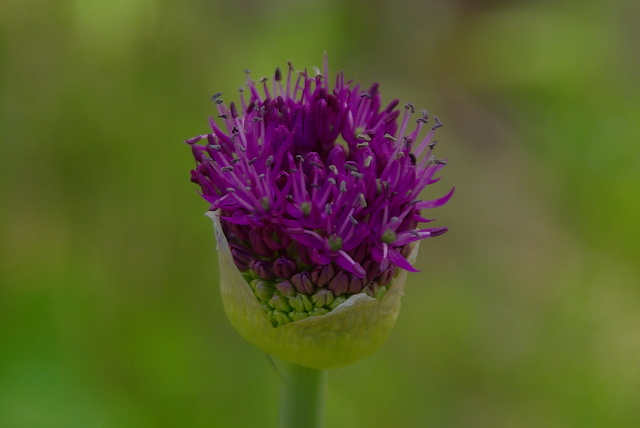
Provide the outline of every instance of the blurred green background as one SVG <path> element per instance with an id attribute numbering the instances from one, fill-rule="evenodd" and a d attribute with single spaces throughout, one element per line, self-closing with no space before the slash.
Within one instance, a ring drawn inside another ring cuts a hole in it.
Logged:
<path id="1" fill-rule="evenodd" d="M 320 65 L 326 49 L 332 70 L 345 69 L 347 77 L 367 85 L 378 80 L 385 100 L 397 97 L 440 116 L 445 125 L 439 132 L 438 156 L 450 159 L 440 184 L 432 186 L 431 197 L 458 186 L 454 199 L 434 214 L 451 230 L 445 237 L 424 241 L 418 265 L 424 272 L 410 276 L 400 320 L 389 341 L 371 358 L 329 374 L 328 427 L 640 427 L 640 149 L 638 127 L 640 112 L 640 2 L 627 0 L 585 2 L 470 0 L 445 1 L 321 0 L 313 1 L 3 0 L 0 11 L 0 426 L 9 428 L 64 427 L 276 427 L 279 379 L 267 356 L 244 342 L 226 322 L 218 293 L 215 250 L 210 221 L 203 214 L 207 208 L 188 179 L 193 162 L 183 139 L 208 131 L 207 116 L 215 113 L 209 95 L 222 90 L 227 101 L 235 99 L 248 66 L 257 79 L 292 60 L 298 69 Z"/>

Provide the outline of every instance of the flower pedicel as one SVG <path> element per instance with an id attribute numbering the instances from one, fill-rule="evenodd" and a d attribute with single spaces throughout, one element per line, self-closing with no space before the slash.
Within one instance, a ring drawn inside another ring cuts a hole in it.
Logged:
<path id="1" fill-rule="evenodd" d="M 377 83 L 365 90 L 345 80 L 341 71 L 331 87 L 326 58 L 323 73 L 294 72 L 291 62 L 285 79 L 278 68 L 272 80 L 251 81 L 248 73 L 247 90 L 241 88 L 240 104 L 225 105 L 219 94 L 213 95 L 223 127 L 210 120 L 212 132 L 189 139 L 197 165 L 190 178 L 200 186 L 203 198 L 209 203 L 218 243 L 222 294 L 225 310 L 233 326 L 250 343 L 289 362 L 310 368 L 325 369 L 349 364 L 369 355 L 386 340 L 398 315 L 407 271 L 418 271 L 413 267 L 420 240 L 445 233 L 446 227 L 419 228 L 419 224 L 431 221 L 421 216 L 421 210 L 444 205 L 454 190 L 435 200 L 419 200 L 419 195 L 427 185 L 437 182 L 436 174 L 447 163 L 432 156 L 434 131 L 442 125 L 436 116 L 431 127 L 425 110 L 414 122 L 414 108 L 410 103 L 398 110 L 398 99 L 383 108 Z"/>

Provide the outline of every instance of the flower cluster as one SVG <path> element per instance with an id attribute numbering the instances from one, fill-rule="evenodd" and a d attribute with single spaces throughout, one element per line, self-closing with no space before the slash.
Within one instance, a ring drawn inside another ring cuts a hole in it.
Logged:
<path id="1" fill-rule="evenodd" d="M 200 186 L 203 198 L 210 204 L 210 211 L 219 211 L 221 224 L 234 261 L 275 326 L 330 312 L 351 295 L 364 293 L 381 300 L 400 270 L 417 271 L 407 259 L 413 242 L 447 232 L 445 227 L 419 228 L 419 224 L 431 221 L 421 216 L 421 210 L 441 206 L 447 202 L 454 190 L 436 200 L 419 200 L 419 195 L 426 186 L 437 181 L 436 174 L 447 163 L 432 156 L 434 131 L 442 125 L 436 116 L 432 127 L 427 125 L 428 116 L 425 110 L 413 121 L 415 110 L 410 103 L 399 109 L 398 99 L 383 108 L 377 83 L 365 90 L 344 80 L 343 72 L 338 74 L 334 86 L 330 87 L 326 59 L 323 71 L 312 76 L 306 71 L 295 73 L 290 62 L 286 79 L 278 68 L 272 80 L 264 78 L 254 83 L 248 73 L 247 90 L 242 87 L 239 106 L 232 102 L 227 107 L 218 94 L 213 96 L 223 127 L 210 120 L 212 132 L 189 139 L 197 165 L 190 178 Z"/>

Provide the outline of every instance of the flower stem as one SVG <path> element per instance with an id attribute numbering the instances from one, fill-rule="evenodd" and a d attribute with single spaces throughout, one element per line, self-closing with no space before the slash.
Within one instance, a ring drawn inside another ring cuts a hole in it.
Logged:
<path id="1" fill-rule="evenodd" d="M 280 413 L 280 428 L 324 428 L 324 413 L 327 378 L 327 371 L 308 368 L 285 362 L 279 365 L 283 380 Z"/>

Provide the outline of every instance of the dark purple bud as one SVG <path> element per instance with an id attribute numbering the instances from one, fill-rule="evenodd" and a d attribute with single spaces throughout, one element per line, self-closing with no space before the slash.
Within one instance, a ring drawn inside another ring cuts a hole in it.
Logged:
<path id="1" fill-rule="evenodd" d="M 273 252 L 278 250 L 282 247 L 280 243 L 276 240 L 276 234 L 271 228 L 267 227 L 262 230 L 261 237 L 262 235 L 262 240 L 270 250 L 270 253 L 273 254 Z"/>
<path id="2" fill-rule="evenodd" d="M 335 296 L 341 295 L 347 293 L 349 288 L 349 282 L 350 278 L 345 272 L 341 270 L 331 281 L 328 286 L 328 289 L 332 291 Z"/>
<path id="3" fill-rule="evenodd" d="M 273 256 L 273 250 L 269 248 L 269 247 L 262 237 L 262 233 L 254 233 L 256 232 L 250 234 L 249 239 L 253 250 L 258 254 L 262 256 L 267 257 Z"/>
<path id="4" fill-rule="evenodd" d="M 244 271 L 249 269 L 249 265 L 254 258 L 253 254 L 247 249 L 245 247 L 233 244 L 230 244 L 229 247 L 233 257 L 234 262 L 240 271 Z"/>
<path id="5" fill-rule="evenodd" d="M 379 284 L 386 285 L 391 282 L 391 280 L 395 277 L 396 273 L 396 267 L 394 266 L 389 266 L 386 270 L 379 275 L 376 280 Z"/>
<path id="6" fill-rule="evenodd" d="M 325 265 L 316 267 L 313 271 L 311 275 L 312 280 L 316 286 L 320 287 L 324 287 L 326 285 L 332 280 L 335 275 L 335 271 L 333 266 L 331 263 Z"/>
<path id="7" fill-rule="evenodd" d="M 294 286 L 299 293 L 307 294 L 311 295 L 314 291 L 314 287 L 308 272 L 302 272 L 292 276 L 291 281 Z"/>
<path id="8" fill-rule="evenodd" d="M 367 279 L 370 281 L 372 281 L 380 275 L 380 264 L 374 261 L 370 260 L 367 260 L 363 265 L 364 270 L 365 268 Z"/>
<path id="9" fill-rule="evenodd" d="M 276 277 L 287 279 L 290 279 L 296 270 L 296 264 L 291 259 L 284 257 L 279 257 L 273 264 L 273 272 Z"/>
<path id="10" fill-rule="evenodd" d="M 361 278 L 355 277 L 357 276 L 352 276 L 349 281 L 348 292 L 350 294 L 357 294 L 361 292 L 365 282 L 365 280 Z"/>
<path id="11" fill-rule="evenodd" d="M 234 263 L 238 269 L 238 270 L 243 271 L 245 271 L 249 269 L 249 265 L 239 260 L 238 258 L 234 257 L 233 259 Z"/>
<path id="12" fill-rule="evenodd" d="M 412 250 L 412 246 L 411 244 L 407 244 L 401 248 L 401 254 L 406 258 L 408 258 Z"/>
<path id="13" fill-rule="evenodd" d="M 283 296 L 290 297 L 294 296 L 296 294 L 296 290 L 293 285 L 290 281 L 281 281 L 276 284 L 276 288 Z"/>
<path id="14" fill-rule="evenodd" d="M 364 242 L 363 242 L 350 252 L 351 257 L 357 262 L 363 265 L 367 259 L 369 250 L 369 246 Z"/>
<path id="15" fill-rule="evenodd" d="M 269 262 L 262 260 L 258 260 L 252 262 L 250 266 L 254 273 L 259 277 L 266 280 L 271 280 L 275 279 L 275 275 L 274 275 L 272 266 Z"/>
<path id="16" fill-rule="evenodd" d="M 311 256 L 311 252 L 309 248 L 309 247 L 306 246 L 301 244 L 297 244 L 296 246 L 299 259 L 305 264 L 309 265 L 313 264 L 313 260 Z"/>
<path id="17" fill-rule="evenodd" d="M 380 286 L 377 281 L 373 281 L 368 284 L 362 291 L 364 292 L 371 297 L 375 297 L 375 295 L 379 292 L 380 288 Z"/>

